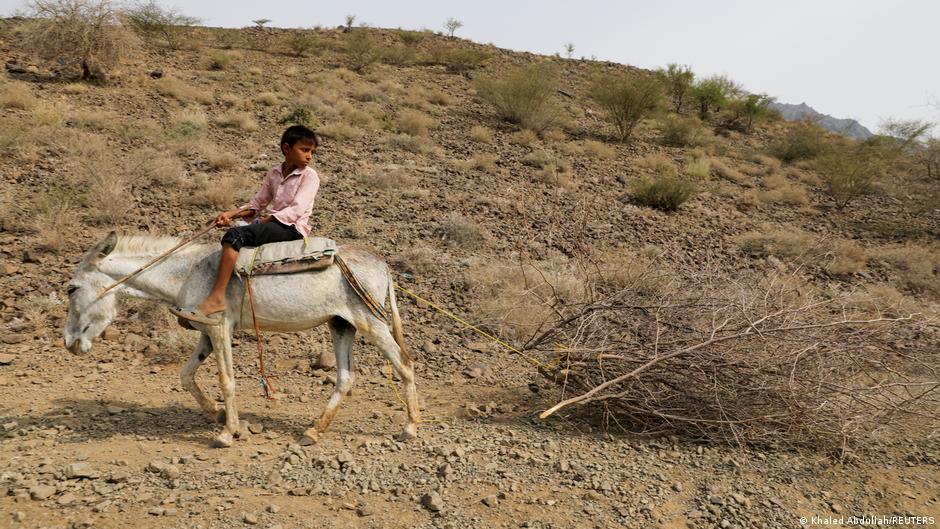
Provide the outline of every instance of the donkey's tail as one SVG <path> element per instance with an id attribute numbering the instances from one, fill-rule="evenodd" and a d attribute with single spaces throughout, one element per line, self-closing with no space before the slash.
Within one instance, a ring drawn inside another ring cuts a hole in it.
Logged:
<path id="1" fill-rule="evenodd" d="M 403 329 L 397 305 L 394 282 L 390 272 L 388 275 L 388 290 L 391 313 L 392 334 L 395 341 L 399 347 L 402 355 L 405 361 L 408 365 L 412 364 L 413 360 L 405 345 L 404 340 Z"/>

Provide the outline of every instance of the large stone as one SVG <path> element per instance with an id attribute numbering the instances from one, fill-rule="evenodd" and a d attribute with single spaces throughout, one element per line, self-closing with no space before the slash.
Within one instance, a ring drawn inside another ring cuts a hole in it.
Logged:
<path id="1" fill-rule="evenodd" d="M 97 479 L 101 474 L 93 468 L 89 462 L 76 462 L 67 466 L 65 470 L 65 476 L 70 479 L 80 479 L 84 478 L 89 479 Z"/>
<path id="2" fill-rule="evenodd" d="M 52 496 L 56 492 L 56 488 L 52 486 L 46 485 L 35 485 L 29 489 L 30 497 L 34 500 L 40 501 L 47 499 Z"/>
<path id="3" fill-rule="evenodd" d="M 433 491 L 426 494 L 422 497 L 422 504 L 429 510 L 433 512 L 438 512 L 442 510 L 444 505 L 443 500 L 439 493 Z"/>
<path id="4" fill-rule="evenodd" d="M 149 471 L 160 474 L 168 479 L 177 479 L 181 474 L 179 468 L 174 465 L 157 460 L 155 460 L 150 462 L 147 468 Z"/>
<path id="5" fill-rule="evenodd" d="M 16 355 L 9 354 L 5 353 L 0 353 L 0 365 L 9 365 L 17 359 Z"/>

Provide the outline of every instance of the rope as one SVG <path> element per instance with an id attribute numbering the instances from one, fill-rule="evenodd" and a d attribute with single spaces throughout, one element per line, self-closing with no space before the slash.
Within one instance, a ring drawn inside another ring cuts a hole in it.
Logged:
<path id="1" fill-rule="evenodd" d="M 430 306 L 439 312 L 444 314 L 453 320 L 463 325 L 488 338 L 492 341 L 521 356 L 531 365 L 543 368 L 550 368 L 534 357 L 529 355 L 483 330 L 448 311 L 447 310 L 407 289 L 396 284 L 395 288 Z"/>
<path id="2" fill-rule="evenodd" d="M 253 291 L 250 280 L 250 276 L 246 276 L 246 290 L 248 291 L 249 301 L 256 338 L 259 362 L 260 382 L 266 399 L 273 399 L 274 387 L 269 380 L 269 376 L 266 372 L 264 362 L 264 352 L 260 332 L 260 327 L 256 317 L 254 300 L 253 295 Z"/>

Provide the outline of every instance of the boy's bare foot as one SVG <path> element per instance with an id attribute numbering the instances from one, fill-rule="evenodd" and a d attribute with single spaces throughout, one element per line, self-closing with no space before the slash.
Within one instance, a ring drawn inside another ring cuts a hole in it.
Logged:
<path id="1" fill-rule="evenodd" d="M 207 299 L 200 303 L 197 307 L 202 313 L 208 316 L 216 313 L 224 311 L 227 309 L 227 305 L 225 301 L 219 302 L 211 299 Z"/>

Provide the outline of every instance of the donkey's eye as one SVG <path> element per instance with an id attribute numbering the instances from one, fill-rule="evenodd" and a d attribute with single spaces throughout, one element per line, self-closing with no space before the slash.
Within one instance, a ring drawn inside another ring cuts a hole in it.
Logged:
<path id="1" fill-rule="evenodd" d="M 87 332 L 90 327 L 91 324 L 88 324 L 83 328 L 81 333 L 83 334 Z"/>
<path id="2" fill-rule="evenodd" d="M 74 292 L 79 288 L 77 285 L 69 285 L 67 288 L 67 295 L 71 295 Z"/>

